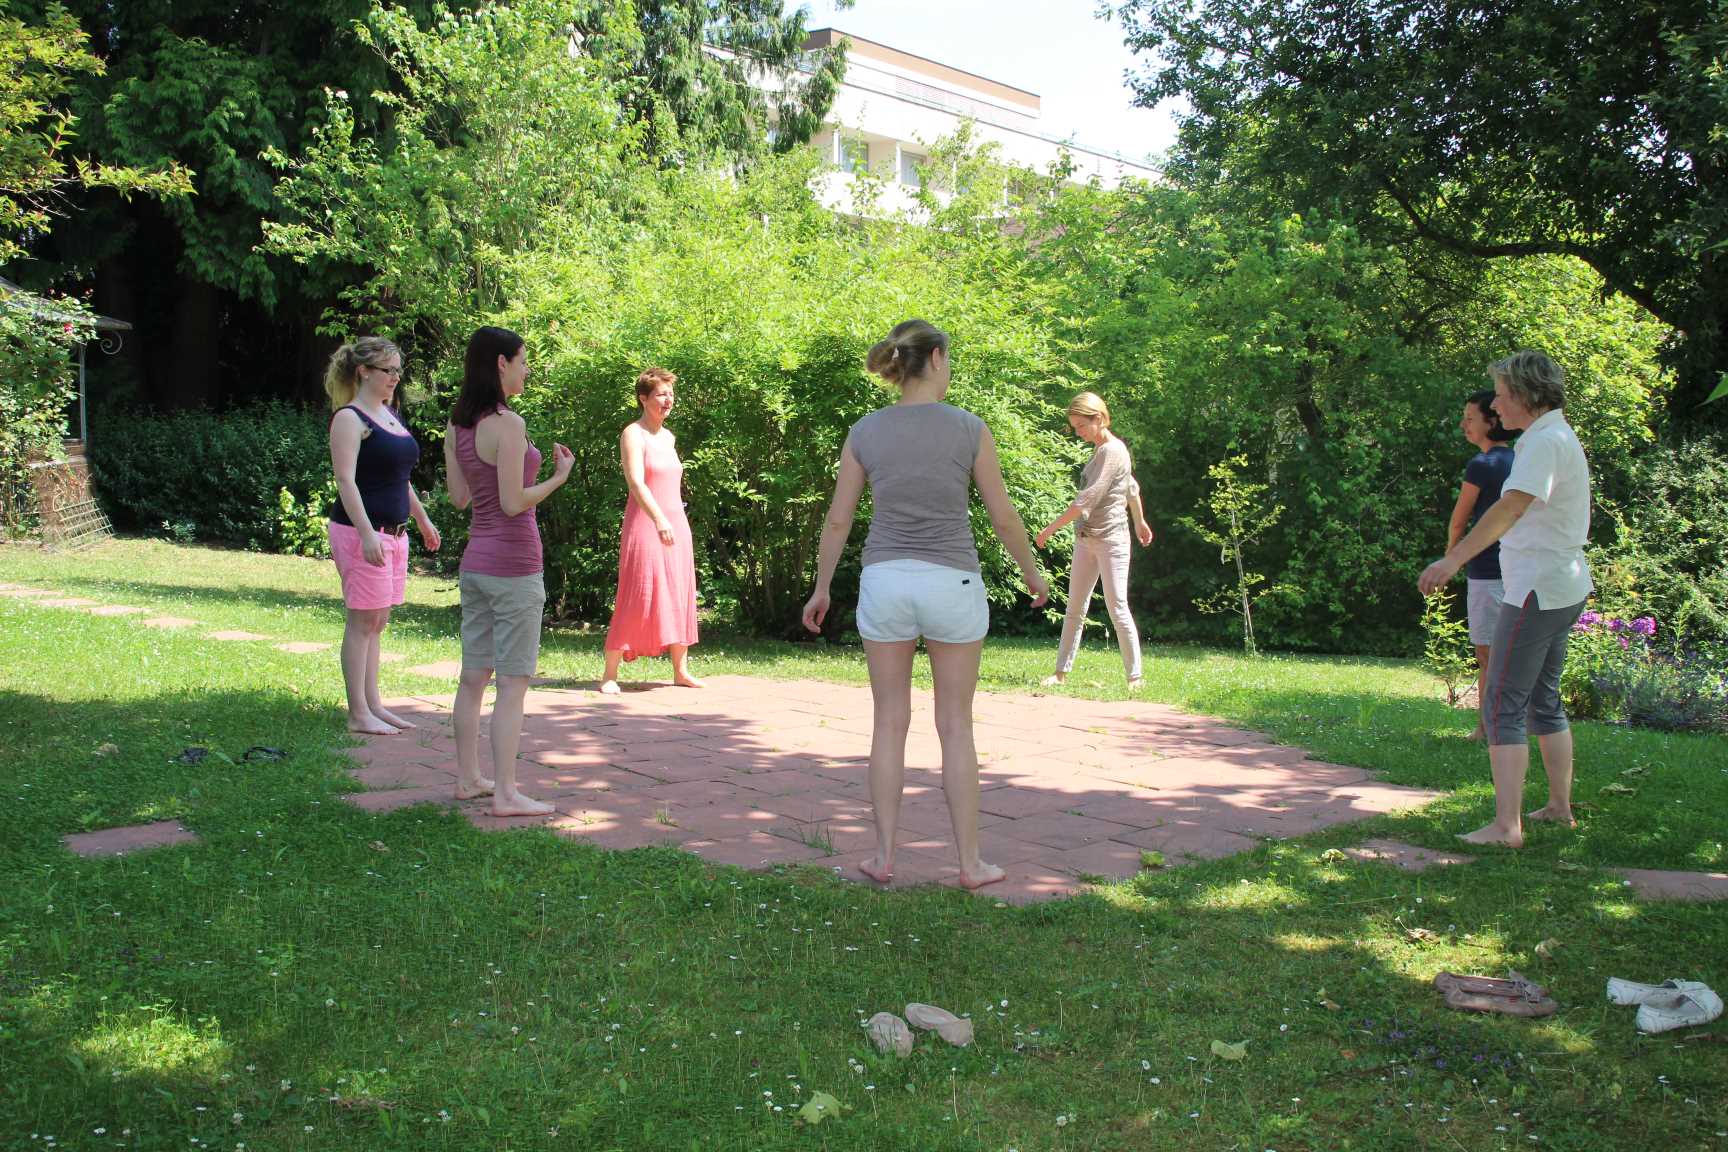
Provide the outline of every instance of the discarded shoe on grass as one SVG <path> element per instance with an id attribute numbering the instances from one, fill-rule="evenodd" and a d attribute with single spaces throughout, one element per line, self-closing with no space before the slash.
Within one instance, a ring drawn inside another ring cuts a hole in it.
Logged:
<path id="1" fill-rule="evenodd" d="M 945 1041 L 953 1045 L 963 1047 L 970 1045 L 974 1038 L 974 1028 L 971 1020 L 958 1017 L 943 1008 L 920 1003 L 908 1003 L 905 1009 L 906 1020 L 915 1028 L 927 1031 L 933 1030 Z"/>
<path id="2" fill-rule="evenodd" d="M 1442 973 L 1435 978 L 1435 987 L 1444 993 L 1447 1006 L 1462 1010 L 1490 1012 L 1530 1018 L 1550 1016 L 1558 1010 L 1558 1003 L 1547 995 L 1546 989 L 1527 980 L 1515 972 L 1509 972 L 1506 979 Z"/>
<path id="3" fill-rule="evenodd" d="M 884 1053 L 892 1052 L 901 1057 L 909 1056 L 913 1048 L 914 1037 L 905 1020 L 891 1013 L 879 1012 L 867 1020 L 866 1026 L 872 1042 L 878 1050 Z"/>
<path id="4" fill-rule="evenodd" d="M 1707 1024 L 1721 1016 L 1724 1007 L 1722 998 L 1702 982 L 1671 979 L 1659 985 L 1642 984 L 1612 977 L 1607 983 L 1607 998 L 1614 1004 L 1624 1006 L 1638 1005 L 1635 1024 L 1642 1033 L 1654 1034 Z"/>

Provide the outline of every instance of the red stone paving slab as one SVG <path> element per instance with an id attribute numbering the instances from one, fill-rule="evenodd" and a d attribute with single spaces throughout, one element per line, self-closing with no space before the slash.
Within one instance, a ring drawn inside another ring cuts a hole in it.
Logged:
<path id="1" fill-rule="evenodd" d="M 145 626 L 160 629 L 178 629 L 198 626 L 200 622 L 194 619 L 171 616 L 159 616 L 146 619 L 140 622 Z"/>
<path id="2" fill-rule="evenodd" d="M 241 630 L 219 630 L 204 634 L 206 638 L 215 640 L 239 642 L 244 641 L 261 641 L 271 639 L 264 635 Z"/>
<path id="3" fill-rule="evenodd" d="M 97 605 L 88 609 L 89 614 L 100 617 L 114 617 L 146 613 L 149 610 L 141 607 L 123 605 Z"/>
<path id="4" fill-rule="evenodd" d="M 632 683 L 617 697 L 565 685 L 529 691 L 518 778 L 526 790 L 557 805 L 556 817 L 529 820 L 492 818 L 483 800 L 458 807 L 483 827 L 546 826 L 560 836 L 612 849 L 676 843 L 714 862 L 758 867 L 803 861 L 861 881 L 856 865 L 875 851 L 875 823 L 866 780 L 872 699 L 866 686 L 714 677 L 709 691 Z M 1437 794 L 1375 783 L 1363 769 L 1306 761 L 1300 750 L 1160 705 L 983 693 L 974 708 L 989 756 L 981 763 L 980 850 L 1009 871 L 1005 883 L 982 890 L 982 897 L 1018 904 L 1082 891 L 1079 875 L 1130 876 L 1138 872 L 1141 849 L 1159 850 L 1172 866 L 1249 850 L 1264 836 L 1289 836 L 1429 801 Z M 351 799 L 380 812 L 416 802 L 451 803 L 454 778 L 449 696 L 426 694 L 385 703 L 423 728 L 352 749 L 360 780 L 380 789 Z M 894 888 L 923 883 L 958 885 L 958 872 L 928 691 L 914 694 Z M 483 768 L 491 752 L 482 732 Z"/>
<path id="5" fill-rule="evenodd" d="M 406 671 L 412 674 L 434 679 L 454 680 L 460 678 L 461 666 L 460 661 L 441 661 L 427 664 L 409 667 Z"/>
<path id="6" fill-rule="evenodd" d="M 1728 873 L 1713 873 L 1623 868 L 1614 870 L 1626 879 L 1638 895 L 1649 900 L 1699 902 L 1728 900 Z"/>
<path id="7" fill-rule="evenodd" d="M 292 641 L 278 644 L 273 646 L 278 650 L 292 654 L 311 654 L 328 650 L 333 646 L 331 644 L 325 643 L 298 641 Z"/>
<path id="8" fill-rule="evenodd" d="M 1371 840 L 1343 851 L 1357 860 L 1389 863 L 1405 871 L 1421 872 L 1433 867 L 1467 864 L 1476 860 L 1474 856 L 1433 850 L 1393 840 Z"/>
<path id="9" fill-rule="evenodd" d="M 133 852 L 175 844 L 199 842 L 200 838 L 176 821 L 163 821 L 146 824 L 119 827 L 65 836 L 62 841 L 71 852 L 83 857 L 119 856 Z"/>

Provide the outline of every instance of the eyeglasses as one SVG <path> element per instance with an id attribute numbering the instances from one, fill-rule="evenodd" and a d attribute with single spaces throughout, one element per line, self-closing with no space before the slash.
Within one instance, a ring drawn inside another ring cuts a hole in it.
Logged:
<path id="1" fill-rule="evenodd" d="M 403 368 L 399 366 L 392 368 L 385 368 L 373 365 L 365 365 L 368 369 L 399 379 L 403 374 Z"/>

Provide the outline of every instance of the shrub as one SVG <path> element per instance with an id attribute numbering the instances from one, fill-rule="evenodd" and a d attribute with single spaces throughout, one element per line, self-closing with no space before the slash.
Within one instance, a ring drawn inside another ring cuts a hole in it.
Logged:
<path id="1" fill-rule="evenodd" d="M 81 314 L 70 302 L 54 301 L 55 308 L 66 308 L 70 319 L 49 320 L 26 308 L 0 305 L 0 537 L 31 532 L 37 524 L 31 472 L 31 463 L 60 456 L 62 438 L 67 434 L 66 413 L 76 396 L 73 368 L 76 345 L 89 334 L 76 320 Z"/>
<path id="2" fill-rule="evenodd" d="M 330 470 L 325 426 L 321 415 L 272 400 L 218 414 L 201 409 L 163 414 L 107 409 L 92 419 L 88 453 L 100 496 L 118 526 L 251 547 L 277 549 L 287 543 L 279 494 L 286 489 L 301 511 L 330 483 Z M 303 532 L 293 538 L 296 547 L 304 546 Z"/>

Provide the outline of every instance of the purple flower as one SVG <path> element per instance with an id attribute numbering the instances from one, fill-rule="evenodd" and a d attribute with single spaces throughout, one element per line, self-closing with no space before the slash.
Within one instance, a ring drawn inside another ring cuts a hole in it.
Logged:
<path id="1" fill-rule="evenodd" d="M 1599 612 L 1592 610 L 1583 612 L 1574 625 L 1574 630 L 1584 632 L 1591 630 L 1602 618 Z"/>
<path id="2" fill-rule="evenodd" d="M 1608 619 L 1608 630 L 1614 633 L 1619 633 L 1623 631 L 1628 627 L 1625 621 L 1617 617 Z"/>
<path id="3" fill-rule="evenodd" d="M 1643 616 L 1632 620 L 1631 629 L 1637 634 L 1647 637 L 1654 636 L 1656 631 L 1656 619 L 1651 616 Z"/>
<path id="4" fill-rule="evenodd" d="M 1619 644 L 1622 649 L 1627 649 L 1629 646 L 1629 640 L 1627 636 L 1622 635 L 1618 639 Z"/>

